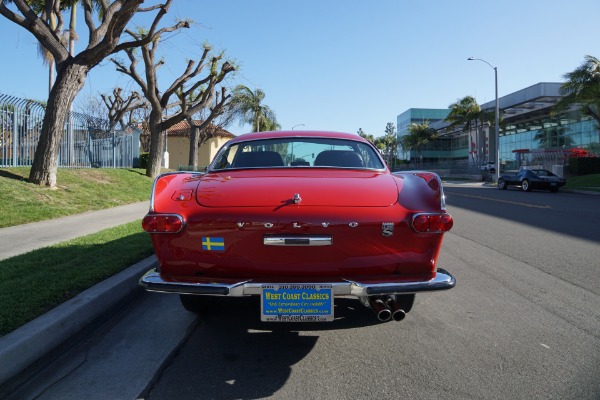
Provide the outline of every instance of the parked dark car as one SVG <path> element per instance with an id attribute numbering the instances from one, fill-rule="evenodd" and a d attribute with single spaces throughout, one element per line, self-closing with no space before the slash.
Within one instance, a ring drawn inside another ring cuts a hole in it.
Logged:
<path id="1" fill-rule="evenodd" d="M 494 162 L 492 161 L 490 161 L 485 163 L 480 166 L 480 169 L 483 173 L 483 171 L 487 172 L 492 173 L 496 172 L 496 167 Z"/>
<path id="2" fill-rule="evenodd" d="M 508 186 L 519 186 L 525 191 L 530 191 L 533 189 L 549 190 L 551 192 L 557 192 L 561 186 L 563 186 L 567 183 L 565 179 L 545 169 L 523 169 L 515 174 L 505 174 L 500 177 L 498 181 L 498 189 L 507 189 Z"/>

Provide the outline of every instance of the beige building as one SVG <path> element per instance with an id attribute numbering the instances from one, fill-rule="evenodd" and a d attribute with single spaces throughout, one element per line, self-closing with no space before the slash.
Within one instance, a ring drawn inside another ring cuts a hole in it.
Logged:
<path id="1" fill-rule="evenodd" d="M 167 145 L 168 161 L 165 155 L 165 164 L 167 168 L 174 170 L 183 169 L 187 169 L 189 162 L 190 128 L 188 122 L 184 120 L 170 128 L 167 132 Z M 198 147 L 198 169 L 200 170 L 208 166 L 224 143 L 236 136 L 221 128 L 211 124 L 207 129 L 211 137 L 203 144 Z M 199 126 L 202 121 L 193 121 L 195 126 Z"/>

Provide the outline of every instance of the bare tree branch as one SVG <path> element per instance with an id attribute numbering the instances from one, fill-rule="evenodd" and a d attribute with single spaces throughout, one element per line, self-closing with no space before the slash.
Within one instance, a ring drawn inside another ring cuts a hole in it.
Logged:
<path id="1" fill-rule="evenodd" d="M 125 50 L 131 60 L 128 68 L 119 61 L 113 60 L 119 71 L 128 75 L 136 81 L 142 90 L 152 109 L 148 122 L 151 135 L 150 156 L 147 172 L 147 176 L 155 176 L 160 170 L 160 165 L 164 148 L 164 136 L 169 128 L 176 124 L 192 117 L 196 113 L 205 109 L 210 110 L 203 124 L 202 128 L 208 125 L 214 118 L 222 113 L 228 98 L 225 88 L 221 88 L 221 93 L 216 93 L 216 87 L 225 77 L 236 68 L 228 62 L 223 62 L 219 67 L 223 54 L 209 58 L 211 62 L 207 62 L 211 48 L 205 44 L 203 53 L 198 62 L 192 60 L 188 61 L 186 68 L 169 86 L 163 94 L 159 92 L 156 70 L 163 62 L 155 62 L 155 56 L 159 42 L 155 40 L 140 47 L 145 67 L 145 80 L 142 80 L 136 69 L 137 61 L 131 49 Z M 190 155 L 197 151 L 197 131 L 194 131 L 194 141 L 190 150 Z M 179 111 L 165 118 L 165 111 L 175 106 L 179 107 Z M 137 32 L 127 32 L 135 39 L 141 37 Z M 174 94 L 178 97 L 177 103 L 169 101 Z M 197 77 L 206 69 L 206 75 L 198 80 Z M 158 32 L 166 32 L 166 27 Z M 176 29 L 176 26 L 170 28 Z"/>
<path id="2" fill-rule="evenodd" d="M 175 30 L 183 28 L 189 28 L 190 26 L 189 21 L 182 21 L 170 27 L 160 29 L 160 30 L 152 34 L 149 34 L 138 40 L 127 42 L 122 43 L 118 45 L 113 53 L 129 48 L 140 47 L 150 43 L 160 37 L 161 34 L 175 31 Z"/>
<path id="3" fill-rule="evenodd" d="M 125 127 L 125 123 L 123 121 L 124 115 L 134 110 L 145 106 L 145 102 L 137 92 L 132 92 L 124 99 L 122 95 L 122 88 L 116 87 L 118 88 L 113 89 L 113 96 L 109 95 L 101 94 L 101 97 L 108 110 L 109 121 L 111 129 L 115 126 L 118 121 L 121 125 L 121 129 Z"/>
<path id="4" fill-rule="evenodd" d="M 41 19 L 29 5 L 23 0 L 12 0 L 23 16 L 20 16 L 7 8 L 4 2 L 0 2 L 0 14 L 31 32 L 42 45 L 45 48 L 52 54 L 57 63 L 68 57 L 68 52 L 61 42 L 55 31 L 51 29 L 49 25 Z"/>
<path id="5" fill-rule="evenodd" d="M 82 5 L 84 9 L 84 16 L 85 22 L 88 28 L 88 31 L 89 37 L 92 37 L 93 33 L 96 29 L 96 27 L 95 23 L 93 19 L 93 8 L 92 4 L 90 0 L 82 0 Z"/>

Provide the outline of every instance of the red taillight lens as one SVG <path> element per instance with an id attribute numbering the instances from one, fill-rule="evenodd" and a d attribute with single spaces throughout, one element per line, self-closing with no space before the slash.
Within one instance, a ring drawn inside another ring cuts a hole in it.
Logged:
<path id="1" fill-rule="evenodd" d="M 178 215 L 172 214 L 164 215 L 146 215 L 142 221 L 142 227 L 146 232 L 153 233 L 176 233 L 180 232 L 183 228 L 184 222 L 182 217 Z"/>
<path id="2" fill-rule="evenodd" d="M 416 214 L 413 218 L 412 225 L 416 232 L 423 233 L 441 233 L 449 231 L 453 225 L 453 221 L 452 217 L 448 214 L 444 213 L 424 213 L 422 214 Z"/>

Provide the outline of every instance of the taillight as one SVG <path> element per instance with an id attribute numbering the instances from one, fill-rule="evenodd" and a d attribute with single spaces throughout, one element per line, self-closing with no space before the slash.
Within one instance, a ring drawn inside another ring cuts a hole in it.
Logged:
<path id="1" fill-rule="evenodd" d="M 183 228 L 184 224 L 184 220 L 180 215 L 174 214 L 154 214 L 156 215 L 149 214 L 144 217 L 142 221 L 142 227 L 146 232 L 153 233 L 176 233 L 180 232 Z"/>
<path id="2" fill-rule="evenodd" d="M 449 231 L 453 225 L 453 219 L 449 214 L 445 213 L 421 213 L 413 215 L 412 225 L 415 231 L 422 233 L 441 233 Z"/>

